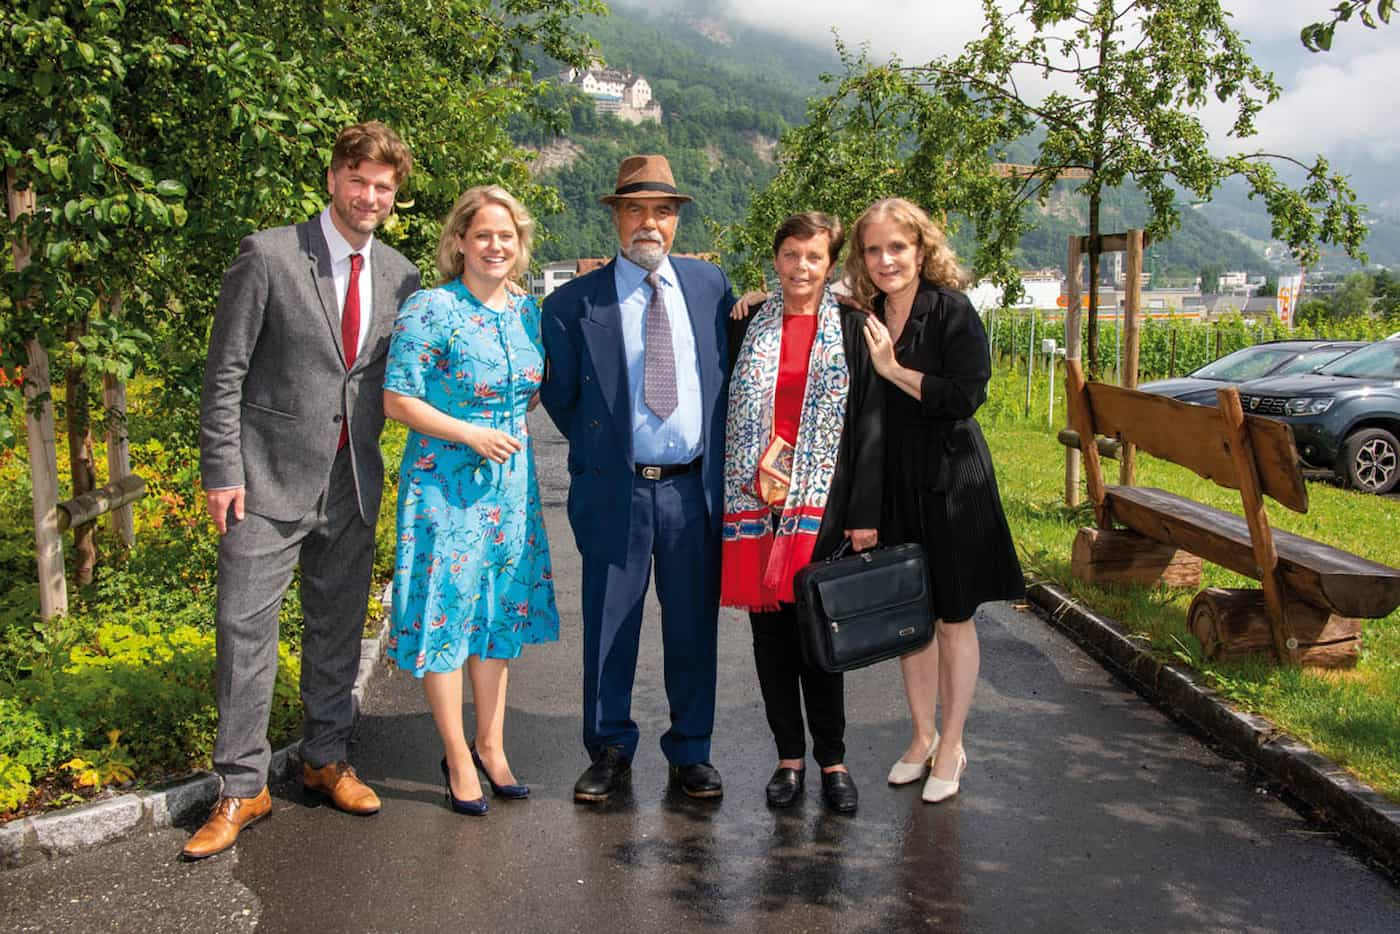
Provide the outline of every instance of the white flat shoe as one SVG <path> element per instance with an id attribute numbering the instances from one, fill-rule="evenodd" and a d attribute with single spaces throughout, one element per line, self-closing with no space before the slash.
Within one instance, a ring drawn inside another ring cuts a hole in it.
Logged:
<path id="1" fill-rule="evenodd" d="M 939 778 L 930 772 L 925 782 L 921 796 L 923 801 L 931 803 L 936 803 L 952 797 L 958 793 L 960 784 L 960 779 L 966 768 L 967 762 L 965 754 L 960 753 L 956 772 L 953 780 L 946 780 Z"/>
<path id="2" fill-rule="evenodd" d="M 911 764 L 900 759 L 896 761 L 888 773 L 887 782 L 891 785 L 903 785 L 912 783 L 923 778 L 927 769 L 931 768 L 933 759 L 939 742 L 939 735 L 936 730 L 927 757 Z"/>

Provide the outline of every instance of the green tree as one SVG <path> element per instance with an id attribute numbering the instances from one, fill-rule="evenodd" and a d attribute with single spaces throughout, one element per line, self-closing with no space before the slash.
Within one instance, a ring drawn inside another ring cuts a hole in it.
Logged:
<path id="1" fill-rule="evenodd" d="M 73 495 L 88 491 L 96 481 L 89 421 L 93 381 L 106 373 L 124 380 L 142 354 L 150 321 L 168 316 L 177 283 L 192 269 L 179 258 L 210 238 L 222 240 L 251 213 L 259 220 L 269 206 L 306 195 L 307 180 L 292 173 L 318 156 L 313 138 L 342 118 L 294 60 L 279 59 L 232 27 L 215 3 L 152 3 L 130 8 L 115 0 L 97 0 L 79 6 L 59 0 L 37 0 L 0 12 L 0 28 L 8 38 L 0 54 L 0 147 L 10 187 L 34 192 L 39 210 L 6 224 L 6 241 L 25 239 L 33 250 L 32 263 L 21 273 L 7 267 L 4 287 L 15 305 L 0 329 L 0 342 L 12 363 L 30 339 L 38 340 L 62 376 Z M 78 582 L 90 582 L 97 556 L 89 527 L 76 534 Z M 291 130 L 282 111 L 301 113 L 301 131 Z"/>
<path id="2" fill-rule="evenodd" d="M 1217 293 L 1219 289 L 1219 280 L 1225 269 L 1219 264 L 1210 263 L 1202 266 L 1198 274 L 1200 282 L 1199 286 L 1201 293 Z"/>
<path id="3" fill-rule="evenodd" d="M 1072 172 L 1088 173 L 1078 192 L 1087 199 L 1091 242 L 1087 360 L 1097 360 L 1097 279 L 1100 212 L 1105 194 L 1131 181 L 1147 197 L 1147 227 L 1160 242 L 1179 225 L 1178 190 L 1204 201 L 1227 179 L 1239 175 L 1269 208 L 1275 237 L 1287 242 L 1301 262 L 1310 266 L 1320 243 L 1339 243 L 1357 257 L 1366 232 L 1352 189 L 1320 156 L 1309 165 L 1284 155 L 1258 151 L 1213 157 L 1197 111 L 1213 98 L 1234 109 L 1231 136 L 1243 140 L 1255 134 L 1255 116 L 1280 91 L 1272 76 L 1254 63 L 1219 0 L 1026 0 L 1007 13 L 996 0 L 984 0 L 985 28 L 958 56 L 907 67 L 897 59 L 880 66 L 843 54 L 846 71 L 827 98 L 810 105 L 808 125 L 785 136 L 781 170 L 771 196 L 757 199 L 743 233 L 730 238 L 734 248 L 753 250 L 757 232 L 785 205 L 838 207 L 847 218 L 875 196 L 900 194 L 971 222 L 977 238 L 976 270 L 1015 290 L 1014 250 L 1026 225 L 1028 204 L 1047 201 L 1056 183 Z M 1003 179 L 989 175 L 992 160 L 1005 160 L 1013 142 L 1024 148 L 1031 129 L 1041 132 L 1032 170 Z M 1029 72 L 1052 80 L 1053 91 L 1039 99 L 1022 92 L 1020 84 Z M 1274 166 L 1280 162 L 1304 168 L 1308 178 L 1299 190 L 1285 185 Z"/>
<path id="4" fill-rule="evenodd" d="M 22 273 L 6 262 L 2 284 L 13 305 L 0 320 L 0 365 L 22 364 L 26 341 L 36 340 L 63 376 L 75 495 L 94 482 L 86 424 L 91 381 L 105 373 L 125 378 L 144 363 L 166 379 L 169 405 L 192 414 L 208 321 L 223 270 L 241 237 L 255 229 L 305 218 L 323 206 L 325 168 L 336 129 L 355 120 L 378 118 L 396 127 L 415 151 L 419 168 L 399 216 L 384 232 L 427 266 L 440 217 L 465 185 L 497 180 L 546 209 L 556 204 L 551 192 L 529 179 L 526 155 L 506 135 L 511 116 L 524 112 L 544 122 L 553 119 L 560 100 L 531 76 L 525 50 L 537 48 L 562 61 L 583 61 L 590 43 L 571 27 L 575 17 L 604 9 L 596 0 L 419 0 L 415 2 L 341 0 L 312 4 L 265 0 L 230 5 L 204 0 L 158 0 L 134 5 L 118 0 L 31 0 L 0 11 L 0 153 L 10 186 L 34 192 L 39 210 L 4 225 L 6 245 L 23 238 L 33 250 L 33 261 Z M 18 390 L 6 386 L 3 401 L 10 412 L 21 401 Z M 88 576 L 95 556 L 89 551 L 79 565 Z"/>
<path id="5" fill-rule="evenodd" d="M 1372 279 L 1366 272 L 1356 272 L 1349 275 L 1328 299 L 1330 317 L 1337 319 L 1356 317 L 1368 314 L 1370 310 L 1372 291 Z"/>

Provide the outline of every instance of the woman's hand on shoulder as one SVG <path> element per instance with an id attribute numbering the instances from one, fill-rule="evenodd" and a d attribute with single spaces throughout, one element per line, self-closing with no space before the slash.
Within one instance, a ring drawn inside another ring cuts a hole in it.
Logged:
<path id="1" fill-rule="evenodd" d="M 861 552 L 873 548 L 878 542 L 878 529 L 855 529 L 853 530 L 845 530 L 843 534 L 850 539 L 854 551 Z"/>
<path id="2" fill-rule="evenodd" d="M 730 311 L 729 317 L 734 320 L 742 320 L 750 314 L 752 307 L 760 304 L 770 297 L 769 293 L 761 291 L 749 291 L 744 294 L 735 304 Z"/>

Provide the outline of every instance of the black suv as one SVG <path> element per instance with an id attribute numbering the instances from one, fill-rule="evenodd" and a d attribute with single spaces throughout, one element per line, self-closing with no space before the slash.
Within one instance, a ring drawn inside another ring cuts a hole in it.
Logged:
<path id="1" fill-rule="evenodd" d="M 1246 414 L 1273 416 L 1291 425 L 1300 457 L 1306 466 L 1332 471 L 1354 488 L 1375 493 L 1389 493 L 1400 480 L 1400 340 L 1382 340 L 1354 351 L 1309 374 L 1251 380 L 1240 385 L 1241 401 Z"/>

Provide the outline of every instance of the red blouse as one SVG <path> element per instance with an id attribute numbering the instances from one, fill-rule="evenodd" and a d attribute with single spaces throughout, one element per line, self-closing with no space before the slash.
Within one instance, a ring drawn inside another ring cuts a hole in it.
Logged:
<path id="1" fill-rule="evenodd" d="M 810 355 L 819 316 L 814 315 L 783 315 L 779 366 L 774 398 L 774 433 L 795 447 L 808 374 Z"/>

